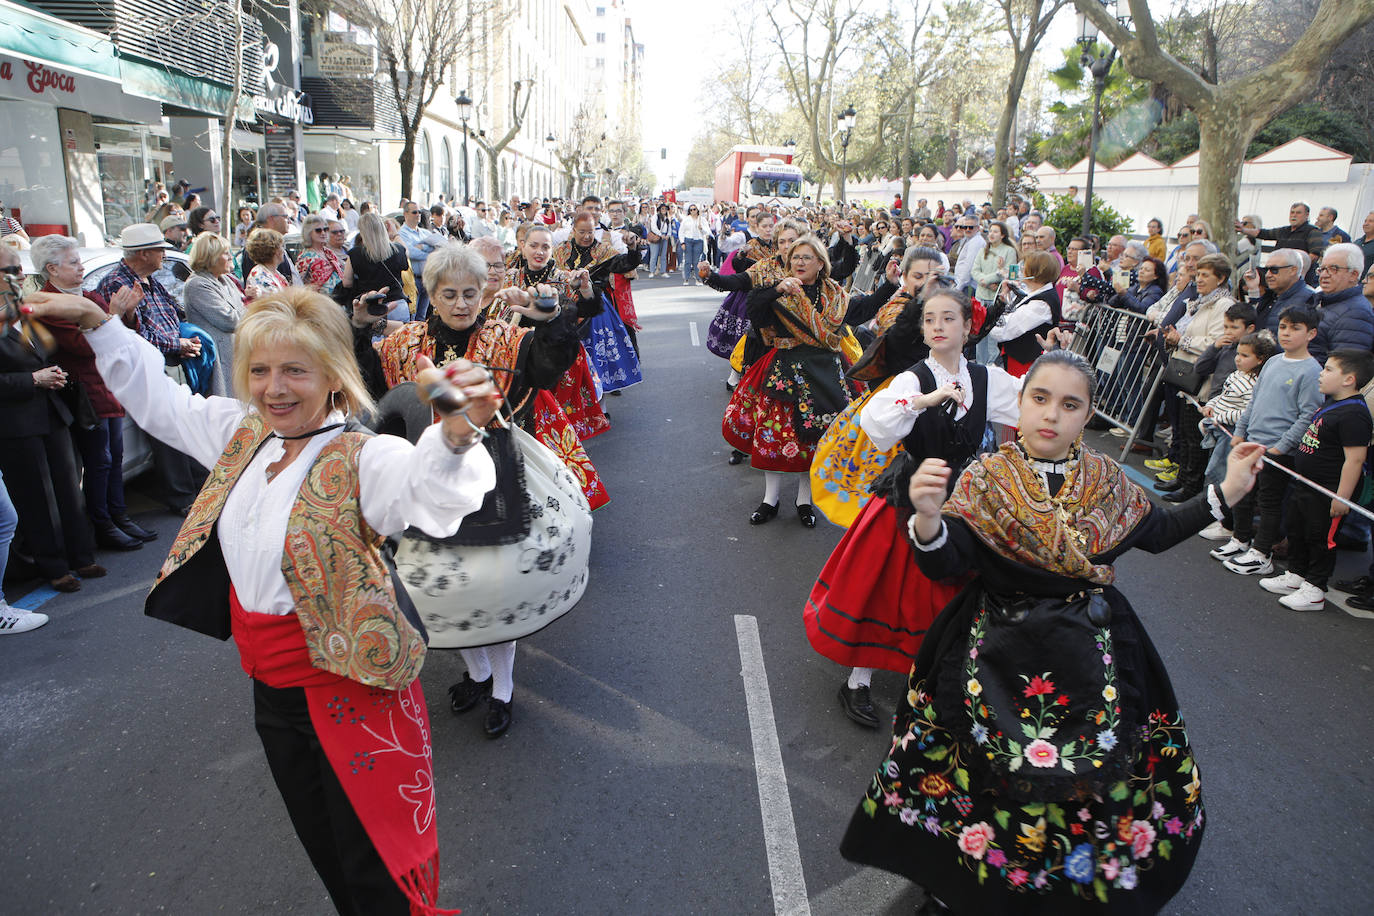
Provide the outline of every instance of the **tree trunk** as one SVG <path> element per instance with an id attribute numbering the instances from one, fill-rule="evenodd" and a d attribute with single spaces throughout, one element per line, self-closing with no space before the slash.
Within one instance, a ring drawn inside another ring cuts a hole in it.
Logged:
<path id="1" fill-rule="evenodd" d="M 962 117 L 963 100 L 961 96 L 955 100 L 954 108 L 951 114 L 951 124 L 946 152 L 944 174 L 947 177 L 953 174 L 958 168 L 958 144 L 960 133 L 959 125 Z"/>
<path id="2" fill-rule="evenodd" d="M 221 234 L 226 236 L 237 223 L 235 202 L 232 195 L 233 153 L 233 133 L 237 120 L 237 111 L 243 89 L 243 55 L 245 24 L 245 15 L 240 2 L 233 5 L 234 24 L 233 69 L 231 96 L 223 121 L 223 135 L 221 141 L 221 188 L 223 196 L 223 203 L 220 209 L 221 217 Z"/>
<path id="3" fill-rule="evenodd" d="M 1212 227 L 1213 239 L 1229 257 L 1235 254 L 1235 233 L 1231 231 L 1238 214 L 1239 193 L 1242 174 L 1241 164 L 1247 147 L 1262 123 L 1244 113 L 1220 106 L 1213 110 L 1204 109 L 1197 111 L 1200 138 L 1199 169 L 1198 213 Z"/>
<path id="4" fill-rule="evenodd" d="M 398 160 L 401 182 L 401 198 L 411 200 L 415 153 L 416 133 L 411 129 L 403 128 L 403 146 Z M 428 202 L 420 202 L 427 205 Z"/>
<path id="5" fill-rule="evenodd" d="M 992 204 L 995 209 L 1004 205 L 1014 154 L 1012 136 L 1020 98 L 1037 42 L 1028 41 L 1027 47 L 1019 53 L 1014 63 L 1008 86 L 1008 95 L 999 120 L 995 142 L 994 181 L 992 193 Z"/>

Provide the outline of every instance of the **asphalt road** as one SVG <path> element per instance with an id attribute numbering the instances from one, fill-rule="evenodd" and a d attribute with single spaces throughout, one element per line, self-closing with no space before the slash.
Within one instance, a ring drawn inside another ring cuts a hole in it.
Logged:
<path id="1" fill-rule="evenodd" d="M 836 852 L 841 832 L 889 742 L 843 718 L 834 695 L 844 672 L 809 649 L 800 620 L 806 592 L 841 532 L 827 524 L 808 532 L 787 512 L 760 529 L 746 523 L 762 492 L 761 473 L 729 465 L 719 430 L 726 366 L 701 345 L 720 295 L 668 281 L 638 283 L 646 382 L 607 402 L 614 428 L 588 445 L 612 498 L 595 516 L 591 585 L 574 613 L 520 645 L 516 666 L 515 725 L 500 741 L 484 739 L 478 713 L 452 717 L 443 691 L 463 670 L 457 652 L 433 652 L 422 675 L 433 721 L 444 903 L 472 914 L 765 914 L 803 893 L 813 914 L 906 914 L 922 896 L 904 880 L 849 865 Z M 250 688 L 232 647 L 143 617 L 140 605 L 175 531 L 175 519 L 149 511 L 163 538 L 134 555 L 103 555 L 112 575 L 42 606 L 53 621 L 40 631 L 0 640 L 0 804 L 5 827 L 0 850 L 0 913 L 329 913 L 330 904 L 290 827 L 252 727 Z M 1169 666 L 1201 768 L 1210 824 L 1192 879 L 1170 914 L 1367 913 L 1374 890 L 1372 815 L 1374 623 L 1335 610 L 1305 615 L 1287 612 L 1253 583 L 1221 571 L 1196 538 L 1163 556 L 1128 555 L 1118 576 Z M 758 666 L 742 662 L 740 638 L 756 622 L 768 691 L 756 712 L 771 710 L 782 768 L 767 766 L 768 735 L 751 732 L 745 684 L 761 689 Z M 889 711 L 905 679 L 880 672 L 874 694 Z M 776 793 L 784 778 L 798 855 L 788 867 L 787 806 Z M 765 837 L 780 851 L 771 872 Z M 1353 572 L 1358 558 L 1346 554 L 1340 572 Z"/>

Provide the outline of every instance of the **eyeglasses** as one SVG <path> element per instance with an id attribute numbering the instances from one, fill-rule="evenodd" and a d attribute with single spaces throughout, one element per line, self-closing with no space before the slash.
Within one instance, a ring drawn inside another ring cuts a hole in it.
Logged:
<path id="1" fill-rule="evenodd" d="M 800 254 L 799 255 L 795 255 L 790 259 L 794 262 L 799 263 L 808 263 L 817 260 L 816 256 Z"/>
<path id="2" fill-rule="evenodd" d="M 1317 268 L 1317 273 L 1322 274 L 1331 273 L 1339 271 L 1353 271 L 1353 269 L 1345 265 L 1322 265 Z"/>
<path id="3" fill-rule="evenodd" d="M 0 267 L 0 274 L 3 274 L 11 276 L 22 276 L 23 272 L 22 265 L 7 265 L 9 266 Z"/>
<path id="4" fill-rule="evenodd" d="M 329 229 L 330 234 L 334 234 L 347 235 L 347 229 L 346 228 L 342 229 Z"/>
<path id="5" fill-rule="evenodd" d="M 495 271 L 502 271 L 506 268 L 504 262 L 487 262 L 486 265 L 488 272 Z"/>
<path id="6" fill-rule="evenodd" d="M 218 223 L 221 222 L 221 217 L 217 215 L 212 215 L 205 217 L 204 222 Z"/>
<path id="7" fill-rule="evenodd" d="M 328 233 L 330 230 L 325 227 L 317 227 L 312 230 L 312 233 Z"/>

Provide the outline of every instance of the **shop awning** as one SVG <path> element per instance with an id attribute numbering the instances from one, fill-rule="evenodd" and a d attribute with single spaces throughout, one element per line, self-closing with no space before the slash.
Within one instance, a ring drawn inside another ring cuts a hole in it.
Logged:
<path id="1" fill-rule="evenodd" d="M 0 48 L 20 56 L 52 64 L 65 69 L 118 81 L 121 75 L 114 44 L 104 35 L 63 21 L 20 5 L 0 0 Z"/>

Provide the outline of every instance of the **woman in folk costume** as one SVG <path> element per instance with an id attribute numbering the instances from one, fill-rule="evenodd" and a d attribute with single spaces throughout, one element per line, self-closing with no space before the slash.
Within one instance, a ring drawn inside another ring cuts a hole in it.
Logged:
<path id="1" fill-rule="evenodd" d="M 721 274 L 709 273 L 701 276 L 708 286 L 723 291 L 727 289 L 721 277 L 742 274 L 757 263 L 769 261 L 781 250 L 774 244 L 774 218 L 766 211 L 753 211 L 748 215 L 749 239 L 723 266 Z M 746 285 L 732 286 L 709 326 L 706 344 L 710 351 L 726 360 L 730 359 L 739 340 L 748 333 L 747 292 L 754 285 L 752 280 Z M 732 391 L 740 379 L 740 373 L 732 369 L 726 384 Z M 794 228 L 793 240 L 802 233 L 799 225 Z"/>
<path id="2" fill-rule="evenodd" d="M 869 390 L 848 405 L 826 431 L 816 451 L 810 471 L 814 504 L 831 522 L 846 528 L 853 524 L 867 498 L 871 485 L 898 452 L 896 443 L 886 450 L 875 448 L 860 426 L 860 414 L 870 398 L 887 386 L 896 374 L 915 365 L 930 354 L 920 327 L 921 300 L 942 288 L 939 253 L 929 248 L 911 248 L 899 265 L 888 264 L 883 282 L 875 293 L 851 297 L 845 323 L 874 338 L 865 353 L 849 371 L 849 376 L 870 384 Z M 888 334 L 904 311 L 915 310 L 899 334 Z"/>
<path id="3" fill-rule="evenodd" d="M 927 458 L 913 476 L 907 492 L 915 511 L 908 525 L 918 566 L 933 579 L 975 571 L 976 577 L 936 619 L 909 674 L 909 690 L 896 717 L 892 744 L 851 821 L 840 849 L 847 859 L 903 874 L 927 890 L 924 913 L 1075 914 L 1153 914 L 1181 889 L 1196 857 L 1205 824 L 1199 773 L 1167 671 L 1126 597 L 1116 587 L 1113 563 L 1132 547 L 1159 553 L 1195 534 L 1252 489 L 1264 448 L 1249 442 L 1231 453 L 1224 482 L 1174 508 L 1157 508 L 1115 462 L 1082 446 L 1081 433 L 1092 412 L 1096 373 L 1080 356 L 1055 350 L 1040 357 L 1023 379 L 1018 424 L 1021 438 L 980 459 L 959 475 L 949 498 L 952 470 L 941 458 Z"/>
<path id="4" fill-rule="evenodd" d="M 574 218 L 569 238 L 554 248 L 553 261 L 558 269 L 565 271 L 586 270 L 603 302 L 603 309 L 582 325 L 581 331 L 592 367 L 598 378 L 604 393 L 614 393 L 642 381 L 638 355 L 625 325 L 608 291 L 611 274 L 636 269 L 641 257 L 639 250 L 620 254 L 609 241 L 598 241 L 595 234 L 597 217 L 590 210 L 581 210 Z"/>
<path id="5" fill-rule="evenodd" d="M 752 525 L 764 524 L 776 517 L 784 473 L 799 474 L 796 509 L 804 527 L 814 528 L 817 520 L 811 501 L 808 473 L 815 447 L 823 432 L 848 402 L 850 394 L 839 355 L 843 337 L 841 330 L 848 302 L 847 292 L 828 275 L 830 255 L 816 236 L 804 235 L 791 245 L 787 254 L 789 275 L 775 285 L 754 289 L 749 295 L 749 320 L 768 349 L 747 371 L 728 403 L 722 426 L 723 435 L 732 447 L 750 455 L 750 465 L 765 472 L 765 496 L 749 520 Z"/>
<path id="6" fill-rule="evenodd" d="M 370 358 L 378 363 L 388 387 L 415 380 L 425 359 L 442 368 L 460 360 L 489 368 L 516 421 L 546 444 L 569 441 L 588 469 L 560 455 L 578 477 L 587 472 L 605 503 L 604 492 L 563 413 L 552 403 L 555 419 L 540 430 L 537 399 L 555 385 L 575 359 L 579 346 L 574 308 L 544 312 L 534 307 L 528 294 L 514 288 L 500 291 L 504 306 L 533 323 L 533 327 L 514 327 L 484 313 L 483 294 L 494 276 L 497 286 L 503 271 L 500 244 L 488 236 L 467 246 L 451 243 L 433 251 L 426 261 L 424 281 L 433 307 L 427 320 L 412 322 L 383 339 Z M 462 680 L 448 688 L 454 714 L 467 712 L 486 700 L 485 734 L 493 739 L 506 732 L 512 720 L 513 668 L 516 644 L 513 640 L 486 646 L 460 649 L 467 668 Z"/>
<path id="7" fill-rule="evenodd" d="M 527 228 L 520 252 L 524 265 L 507 269 L 502 287 L 528 291 L 541 284 L 552 286 L 561 298 L 575 298 L 578 321 L 592 318 L 604 308 L 604 303 L 595 290 L 586 269 L 561 271 L 553 261 L 552 232 L 541 224 L 532 224 Z M 554 395 L 572 424 L 580 440 L 584 442 L 610 429 L 610 422 L 600 405 L 602 395 L 599 378 L 592 371 L 585 347 L 581 345 L 579 354 L 554 391 Z M 512 312 L 504 300 L 497 300 L 489 312 L 504 322 L 521 326 L 524 317 Z"/>
<path id="8" fill-rule="evenodd" d="M 234 388 L 250 400 L 198 396 L 164 376 L 162 354 L 87 299 L 33 296 L 42 313 L 71 320 L 86 330 L 101 376 L 140 427 L 211 468 L 147 600 L 147 614 L 225 639 L 232 634 L 253 687 L 256 728 L 295 829 L 340 914 L 436 913 L 438 855 L 428 715 L 418 675 L 426 654 L 425 635 L 382 550 L 383 538 L 414 525 L 436 536 L 452 535 L 495 483 L 494 464 L 478 443 L 501 398 L 485 370 L 459 359 L 446 368 L 447 380 L 466 395 L 470 408 L 426 429 L 418 444 L 356 429 L 349 417 L 372 405 L 351 353 L 349 318 L 330 298 L 299 288 L 252 301 L 235 334 Z M 354 311 L 354 325 L 372 323 L 362 308 Z"/>
<path id="9" fill-rule="evenodd" d="M 1017 416 L 1018 381 L 999 368 L 971 363 L 962 356 L 971 328 L 972 303 L 960 293 L 939 289 L 918 306 L 904 310 L 884 339 L 888 356 L 917 349 L 909 343 L 920 334 L 929 353 L 866 400 L 858 421 L 876 450 L 892 450 L 895 457 L 872 485 L 873 493 L 826 563 L 811 591 L 804 613 L 805 630 L 814 649 L 831 660 L 853 668 L 839 691 L 841 706 L 852 720 L 871 729 L 880 725 L 869 691 L 874 668 L 906 672 L 914 660 L 925 634 L 940 611 L 957 594 L 962 582 L 931 581 L 910 564 L 904 526 L 912 510 L 906 499 L 907 482 L 922 458 L 936 456 L 960 470 L 977 455 L 988 422 L 1013 423 Z"/>

